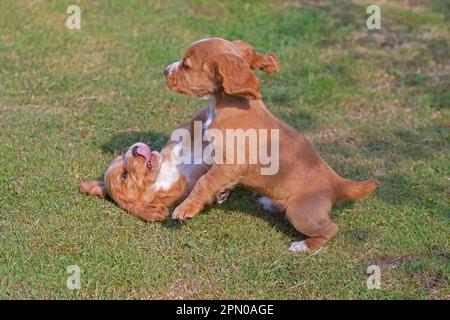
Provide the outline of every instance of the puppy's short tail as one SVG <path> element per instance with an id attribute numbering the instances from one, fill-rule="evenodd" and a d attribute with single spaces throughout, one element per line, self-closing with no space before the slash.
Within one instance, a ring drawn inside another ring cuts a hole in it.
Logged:
<path id="1" fill-rule="evenodd" d="M 378 187 L 378 182 L 374 180 L 358 181 L 354 181 L 342 178 L 341 179 L 338 184 L 337 189 L 338 197 L 338 201 L 345 200 L 357 200 L 366 198 Z"/>

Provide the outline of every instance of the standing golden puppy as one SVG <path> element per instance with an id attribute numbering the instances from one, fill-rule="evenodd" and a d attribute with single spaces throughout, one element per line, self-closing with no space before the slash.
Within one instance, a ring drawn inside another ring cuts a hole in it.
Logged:
<path id="1" fill-rule="evenodd" d="M 261 99 L 258 79 L 252 70 L 258 69 L 270 73 L 279 71 L 276 55 L 264 55 L 257 53 L 253 47 L 242 41 L 229 41 L 219 38 L 211 38 L 195 42 L 188 49 L 181 60 L 170 65 L 164 71 L 167 85 L 171 90 L 191 96 L 208 97 L 210 101 L 211 114 L 215 115 L 209 128 L 221 133 L 224 138 L 232 130 L 236 132 L 256 132 L 258 149 L 271 150 L 271 156 L 277 156 L 278 170 L 271 174 L 263 174 L 265 163 L 260 159 L 255 163 L 230 161 L 227 145 L 236 152 L 240 150 L 228 139 L 224 139 L 224 145 L 216 149 L 215 156 L 228 161 L 215 162 L 209 171 L 198 180 L 190 194 L 173 212 L 173 218 L 180 219 L 191 218 L 201 211 L 206 203 L 211 202 L 216 194 L 237 184 L 242 184 L 263 195 L 260 201 L 267 208 L 286 212 L 287 216 L 295 228 L 308 237 L 305 241 L 291 243 L 290 251 L 312 251 L 322 246 L 338 232 L 338 226 L 329 218 L 332 207 L 337 201 L 362 199 L 371 194 L 377 186 L 377 182 L 373 180 L 360 182 L 344 179 L 335 173 L 294 129 L 271 114 Z M 246 159 L 253 155 L 250 144 L 244 146 Z M 271 131 L 277 132 L 278 136 L 266 136 L 262 134 Z"/>

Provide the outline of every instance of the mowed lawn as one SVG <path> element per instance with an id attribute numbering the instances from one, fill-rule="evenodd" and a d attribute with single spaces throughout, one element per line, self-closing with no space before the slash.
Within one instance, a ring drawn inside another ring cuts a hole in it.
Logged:
<path id="1" fill-rule="evenodd" d="M 450 215 L 448 207 L 449 165 L 450 10 L 448 1 L 383 1 L 381 5 L 381 30 L 366 29 L 367 7 L 373 1 L 226 1 L 78 1 L 1 0 L 0 11 L 0 299 L 70 298 L 131 299 L 213 298 L 338 299 L 449 298 L 450 250 Z M 114 203 L 78 193 L 79 182 L 101 176 L 113 156 L 136 141 L 151 141 L 152 146 L 160 149 L 174 128 L 191 117 L 206 101 L 171 93 L 164 85 L 162 68 L 179 58 L 192 41 L 212 36 L 246 40 L 262 52 L 275 52 L 280 59 L 281 73 L 270 76 L 260 73 L 263 99 L 270 110 L 304 135 L 339 174 L 354 179 L 376 178 L 381 185 L 370 199 L 339 205 L 331 214 L 342 230 L 326 247 L 311 255 L 288 252 L 289 243 L 303 239 L 282 216 L 266 212 L 254 201 L 252 192 L 239 187 L 223 205 L 209 207 L 189 223 L 146 223 L 121 210 Z M 66 9 L 71 3 L 81 6 L 81 30 L 69 30 L 65 27 Z M 381 289 L 369 290 L 366 285 L 367 267 L 376 264 L 381 269 Z M 81 290 L 69 290 L 66 285 L 68 265 L 81 267 Z"/>

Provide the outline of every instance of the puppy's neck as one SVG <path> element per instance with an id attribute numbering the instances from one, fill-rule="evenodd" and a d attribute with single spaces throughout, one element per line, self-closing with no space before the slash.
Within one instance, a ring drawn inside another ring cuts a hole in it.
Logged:
<path id="1" fill-rule="evenodd" d="M 227 94 L 223 91 L 220 91 L 214 95 L 215 100 L 215 109 L 216 115 L 217 115 L 225 110 L 223 109 L 228 109 L 228 107 L 232 107 L 234 108 L 239 107 L 239 108 L 244 110 L 249 108 L 251 104 L 255 104 L 255 102 L 259 102 L 261 100 L 250 100 L 243 97 L 236 96 Z"/>

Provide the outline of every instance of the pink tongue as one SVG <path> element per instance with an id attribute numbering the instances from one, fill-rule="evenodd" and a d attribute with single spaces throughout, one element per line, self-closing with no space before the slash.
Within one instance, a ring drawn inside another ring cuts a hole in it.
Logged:
<path id="1" fill-rule="evenodd" d="M 150 148 L 146 145 L 141 145 L 137 148 L 136 153 L 138 154 L 144 157 L 145 157 L 146 161 L 149 162 L 152 156 Z"/>

